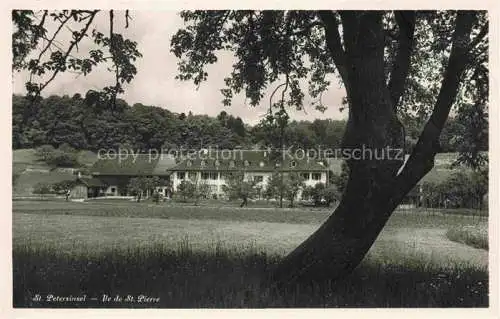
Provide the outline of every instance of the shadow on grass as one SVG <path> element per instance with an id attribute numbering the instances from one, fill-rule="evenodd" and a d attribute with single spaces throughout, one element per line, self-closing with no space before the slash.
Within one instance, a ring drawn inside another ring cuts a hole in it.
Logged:
<path id="1" fill-rule="evenodd" d="M 486 270 L 464 265 L 441 268 L 424 263 L 388 264 L 367 260 L 349 276 L 332 284 L 325 278 L 321 284 L 313 284 L 297 287 L 290 291 L 280 292 L 267 289 L 261 283 L 279 261 L 280 257 L 267 255 L 254 250 L 244 251 L 225 249 L 219 245 L 206 252 L 194 252 L 187 241 L 180 243 L 177 250 L 168 250 L 160 246 L 141 249 L 116 250 L 101 254 L 87 253 L 78 255 L 47 248 L 36 248 L 18 245 L 13 249 L 14 283 L 14 307 L 85 308 L 237 308 L 322 307 L 488 307 L 488 274 Z M 86 295 L 85 302 L 70 301 L 48 302 L 46 298 L 48 294 L 65 297 Z M 139 302 L 140 295 L 160 299 Z M 112 299 L 103 303 L 102 297 L 105 293 Z M 119 302 L 113 301 L 117 294 L 123 299 Z M 38 293 L 41 297 L 40 301 L 33 300 Z M 127 295 L 135 299 L 127 301 Z"/>

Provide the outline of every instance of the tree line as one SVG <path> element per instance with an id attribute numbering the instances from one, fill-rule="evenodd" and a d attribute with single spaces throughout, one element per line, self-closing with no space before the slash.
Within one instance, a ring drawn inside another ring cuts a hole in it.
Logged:
<path id="1" fill-rule="evenodd" d="M 46 145 L 57 148 L 63 145 L 79 150 L 90 150 L 128 148 L 144 150 L 151 149 L 170 149 L 178 147 L 199 148 L 216 145 L 221 148 L 233 149 L 237 147 L 252 148 L 258 145 L 263 146 L 276 145 L 277 134 L 270 134 L 269 129 L 263 121 L 253 126 L 246 123 L 240 118 L 221 111 L 216 117 L 172 112 L 167 109 L 155 106 L 149 106 L 138 103 L 130 105 L 124 100 L 118 99 L 114 108 L 110 109 L 106 104 L 98 99 L 93 91 L 89 91 L 84 97 L 79 94 L 59 96 L 39 97 L 34 101 L 22 95 L 13 95 L 12 131 L 14 149 L 35 148 Z M 317 119 L 313 121 L 289 121 L 283 131 L 283 142 L 288 147 L 309 149 L 320 147 L 337 148 L 341 146 L 346 122 L 343 120 Z M 487 132 L 476 133 L 472 131 L 474 127 L 467 122 L 470 117 L 449 117 L 441 136 L 440 143 L 442 152 L 459 152 L 465 145 L 474 143 L 479 152 L 487 150 L 488 144 Z M 406 146 L 408 153 L 414 145 L 424 121 L 415 116 L 405 116 L 406 134 Z"/>
<path id="2" fill-rule="evenodd" d="M 485 210 L 487 214 L 487 200 L 485 197 L 488 192 L 488 166 L 473 171 L 457 170 L 450 176 L 444 180 L 439 182 L 423 182 L 421 190 L 421 200 L 420 205 L 432 208 L 467 208 Z"/>

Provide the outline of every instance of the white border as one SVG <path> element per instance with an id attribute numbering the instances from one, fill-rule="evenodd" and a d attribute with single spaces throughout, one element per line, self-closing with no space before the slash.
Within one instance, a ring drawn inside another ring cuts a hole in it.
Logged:
<path id="1" fill-rule="evenodd" d="M 35 1 L 18 1 L 8 0 L 1 3 L 1 10 L 2 49 L 0 53 L 2 75 L 6 78 L 2 89 L 2 110 L 0 130 L 0 143 L 2 149 L 0 178 L 2 182 L 0 190 L 0 202 L 2 206 L 0 213 L 0 246 L 4 254 L 0 261 L 0 318 L 65 318 L 69 317 L 118 318 L 126 317 L 131 318 L 141 317 L 154 318 L 193 318 L 198 317 L 229 318 L 280 317 L 292 319 L 299 318 L 332 318 L 332 316 L 346 318 L 372 317 L 406 319 L 425 317 L 430 318 L 500 318 L 499 305 L 499 270 L 498 266 L 499 238 L 499 166 L 500 147 L 499 142 L 500 131 L 499 94 L 499 55 L 500 51 L 498 39 L 499 31 L 499 1 L 495 0 L 447 0 L 443 1 L 427 0 L 398 1 L 394 0 L 382 1 L 317 1 L 280 1 L 256 0 L 243 3 L 239 1 L 221 0 L 209 2 L 199 0 L 178 2 L 164 1 L 101 1 L 91 0 L 67 1 L 57 0 Z M 420 309 L 416 308 L 388 309 L 311 309 L 215 310 L 195 309 L 191 310 L 145 309 L 93 309 L 89 310 L 41 309 L 12 309 L 12 232 L 11 171 L 12 167 L 11 126 L 11 98 L 12 88 L 11 65 L 11 9 L 40 9 L 97 8 L 111 9 L 152 10 L 210 9 L 392 9 L 485 9 L 489 11 L 490 19 L 490 133 L 490 186 L 489 197 L 490 221 L 489 225 L 490 243 L 489 257 L 490 273 L 490 307 L 486 309 Z"/>

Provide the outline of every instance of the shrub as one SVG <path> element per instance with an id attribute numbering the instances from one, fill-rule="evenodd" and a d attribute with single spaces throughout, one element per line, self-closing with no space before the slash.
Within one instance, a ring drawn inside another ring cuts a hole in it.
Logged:
<path id="1" fill-rule="evenodd" d="M 294 201 L 298 194 L 300 190 L 301 190 L 305 187 L 304 178 L 300 175 L 297 173 L 293 172 L 286 175 L 285 184 L 286 182 L 285 193 L 285 198 L 287 198 L 290 202 L 290 206 L 293 207 L 294 205 Z"/>
<path id="2" fill-rule="evenodd" d="M 256 193 L 256 182 L 252 181 L 245 180 L 243 173 L 235 173 L 237 174 L 232 174 L 226 177 L 226 184 L 222 187 L 225 194 L 230 200 L 237 200 L 241 199 L 245 202 L 250 198 L 252 198 Z"/>
<path id="3" fill-rule="evenodd" d="M 183 180 L 179 185 L 177 189 L 177 193 L 181 198 L 182 202 L 187 202 L 188 199 L 194 197 L 195 190 L 195 186 L 192 182 L 185 180 Z"/>
<path id="4" fill-rule="evenodd" d="M 341 165 L 341 170 L 340 174 L 336 174 L 336 173 L 330 170 L 329 173 L 329 183 L 330 185 L 334 185 L 339 193 L 343 192 L 347 184 L 349 176 L 349 168 L 346 162 L 344 160 Z"/>
<path id="5" fill-rule="evenodd" d="M 326 203 L 328 206 L 333 202 L 340 200 L 341 195 L 336 186 L 334 185 L 328 185 L 323 191 L 323 197 L 326 202 Z"/>
<path id="6" fill-rule="evenodd" d="M 45 162 L 47 162 L 52 155 L 54 153 L 55 149 L 52 145 L 43 145 L 39 147 L 38 147 L 35 152 L 36 156 L 41 160 Z"/>
<path id="7" fill-rule="evenodd" d="M 177 194 L 181 197 L 181 201 L 186 202 L 191 198 L 196 206 L 201 199 L 205 199 L 209 198 L 210 192 L 211 192 L 210 187 L 207 183 L 203 182 L 195 181 L 195 183 L 187 180 L 183 180 L 179 185 L 177 189 Z"/>
<path id="8" fill-rule="evenodd" d="M 46 163 L 52 166 L 59 167 L 73 167 L 78 165 L 77 154 L 76 152 L 65 152 L 67 151 L 56 149 L 50 156 L 46 161 Z"/>
<path id="9" fill-rule="evenodd" d="M 39 183 L 35 185 L 33 191 L 34 194 L 39 194 L 43 196 L 44 195 L 49 194 L 53 192 L 52 187 L 50 184 L 46 183 Z"/>
<path id="10" fill-rule="evenodd" d="M 53 184 L 52 187 L 53 191 L 57 193 L 63 193 L 75 186 L 76 182 L 75 180 L 67 180 L 59 182 Z"/>
<path id="11" fill-rule="evenodd" d="M 154 191 L 152 196 L 153 202 L 155 202 L 157 204 L 159 203 L 161 199 L 161 195 L 158 191 Z"/>
<path id="12" fill-rule="evenodd" d="M 76 150 L 66 144 L 63 144 L 57 149 L 50 145 L 43 145 L 36 149 L 36 154 L 39 159 L 47 163 L 48 165 L 56 167 L 73 167 L 78 166 L 78 156 Z"/>

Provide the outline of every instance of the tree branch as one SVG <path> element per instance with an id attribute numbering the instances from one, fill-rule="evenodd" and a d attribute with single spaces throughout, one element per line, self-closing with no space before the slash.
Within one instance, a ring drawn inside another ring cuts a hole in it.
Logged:
<path id="1" fill-rule="evenodd" d="M 219 36 L 230 15 L 231 13 L 231 11 L 227 10 L 224 14 L 220 20 L 220 23 L 218 28 L 217 33 L 216 35 Z"/>
<path id="2" fill-rule="evenodd" d="M 71 10 L 69 13 L 68 19 L 72 18 L 73 16 L 74 11 L 78 12 L 77 11 L 79 10 Z M 71 29 L 71 28 L 66 25 L 65 24 L 65 28 L 71 33 L 69 34 L 73 34 L 74 32 L 75 31 Z M 62 24 L 64 20 L 63 20 L 59 17 L 58 16 L 54 18 L 61 22 Z M 78 43 L 76 47 L 77 49 L 78 52 Z M 78 14 L 77 12 L 76 14 Z"/>
<path id="3" fill-rule="evenodd" d="M 472 40 L 469 46 L 470 53 L 469 54 L 469 63 L 473 63 L 482 60 L 481 58 L 485 58 L 483 54 L 488 51 L 488 45 L 479 46 L 481 45 L 479 45 L 483 39 L 488 35 L 489 29 L 487 22 L 481 29 L 477 36 Z"/>
<path id="4" fill-rule="evenodd" d="M 411 55 L 413 49 L 414 39 L 415 23 L 416 15 L 414 11 L 395 11 L 395 17 L 399 27 L 398 46 L 398 50 L 395 62 L 390 76 L 390 80 L 388 86 L 394 110 L 395 110 L 404 91 L 406 79 L 407 78 L 410 65 Z"/>
<path id="5" fill-rule="evenodd" d="M 319 11 L 318 14 L 323 23 L 325 30 L 326 42 L 329 50 L 333 58 L 334 63 L 341 77 L 347 92 L 347 95 L 350 96 L 350 87 L 348 79 L 348 74 L 346 66 L 345 52 L 342 46 L 341 40 L 338 28 L 338 25 L 335 13 L 331 11 Z"/>
<path id="6" fill-rule="evenodd" d="M 86 34 L 90 26 L 98 11 L 96 9 L 85 26 L 81 31 L 76 39 L 71 42 L 71 44 L 63 57 L 63 61 L 66 61 L 71 52 L 78 42 L 80 42 Z M 37 95 L 39 95 L 42 90 L 46 87 L 53 81 L 60 70 L 60 68 L 56 68 L 52 75 L 38 90 Z"/>
<path id="7" fill-rule="evenodd" d="M 347 52 L 351 51 L 354 47 L 357 40 L 358 33 L 359 27 L 358 29 L 359 22 L 358 17 L 356 11 L 342 10 L 344 11 L 340 11 L 340 16 L 342 21 L 343 31 L 343 35 L 345 50 Z"/>
<path id="8" fill-rule="evenodd" d="M 44 13 L 42 17 L 40 22 L 37 27 L 38 27 L 39 30 L 43 28 L 45 23 L 46 18 L 48 14 L 48 10 L 44 10 Z"/>
<path id="9" fill-rule="evenodd" d="M 281 87 L 286 85 L 288 83 L 282 83 L 278 85 L 273 91 L 269 99 L 269 113 L 272 114 L 272 100 L 275 94 L 278 90 Z"/>
<path id="10" fill-rule="evenodd" d="M 110 34 L 110 51 L 115 69 L 115 90 L 112 94 L 111 99 L 111 104 L 114 108 L 116 105 L 116 100 L 118 91 L 120 88 L 120 71 L 119 66 L 117 62 L 117 58 L 116 39 L 114 31 L 114 10 L 110 10 L 109 14 Z"/>
<path id="11" fill-rule="evenodd" d="M 116 62 L 116 47 L 114 31 L 114 11 L 110 9 L 109 16 L 110 34 L 109 39 L 110 37 L 110 51 L 112 58 L 114 62 L 115 69 L 116 85 L 117 86 L 119 85 L 118 80 L 119 82 L 119 70 L 118 66 Z"/>
<path id="12" fill-rule="evenodd" d="M 281 105 L 281 109 L 284 110 L 284 108 L 285 94 L 288 89 L 289 83 L 289 73 L 286 73 L 286 76 L 285 87 L 282 92 Z"/>
<path id="13" fill-rule="evenodd" d="M 469 49 L 472 50 L 485 38 L 489 31 L 489 26 L 487 22 L 481 29 L 477 36 L 471 42 L 469 46 Z"/>
<path id="14" fill-rule="evenodd" d="M 129 19 L 131 19 L 130 17 L 129 10 L 126 10 L 125 13 L 125 22 L 126 20 L 125 28 L 128 28 L 129 26 Z"/>
<path id="15" fill-rule="evenodd" d="M 446 121 L 449 115 L 450 110 L 456 98 L 463 73 L 466 69 L 469 50 L 470 36 L 473 24 L 477 17 L 475 13 L 470 11 L 459 11 L 456 19 L 451 52 L 438 97 L 432 113 L 422 132 L 416 145 L 411 155 L 398 176 L 396 181 L 398 186 L 394 188 L 399 195 L 404 196 L 421 178 L 431 170 L 434 165 L 434 158 L 439 148 L 439 137 Z"/>
<path id="16" fill-rule="evenodd" d="M 281 88 L 282 86 L 286 86 L 285 87 L 282 92 L 282 105 L 284 105 L 284 95 L 288 88 L 289 82 L 289 74 L 287 73 L 286 72 L 285 77 L 286 75 L 285 82 L 278 85 L 273 91 L 270 97 L 269 102 L 269 113 L 272 114 L 272 109 L 273 103 L 272 105 L 272 100 L 274 96 L 280 87 Z"/>
<path id="17" fill-rule="evenodd" d="M 38 58 L 39 62 L 43 55 L 49 48 L 52 44 L 59 33 L 60 31 L 68 21 L 71 17 L 71 15 L 70 15 L 66 17 L 66 19 L 61 21 L 61 23 L 58 28 L 50 39 L 48 39 L 48 43 L 43 50 L 39 53 Z"/>
<path id="18" fill-rule="evenodd" d="M 64 51 L 64 50 L 61 45 L 60 42 L 54 40 L 51 44 L 53 47 L 60 51 Z M 76 59 L 78 58 L 70 53 L 68 56 L 69 57 Z M 48 42 L 50 39 L 46 37 L 43 37 L 44 40 Z M 49 47 L 50 52 L 53 53 L 54 51 Z"/>

